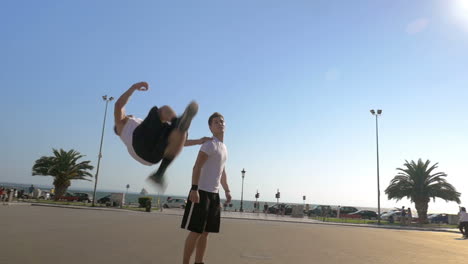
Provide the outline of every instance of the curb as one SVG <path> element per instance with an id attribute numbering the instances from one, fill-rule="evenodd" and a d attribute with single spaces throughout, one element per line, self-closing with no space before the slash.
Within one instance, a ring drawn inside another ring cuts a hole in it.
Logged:
<path id="1" fill-rule="evenodd" d="M 327 222 L 314 222 L 292 221 L 278 220 L 258 219 L 248 218 L 228 217 L 222 217 L 227 219 L 248 220 L 260 221 L 271 222 L 278 222 L 287 223 L 321 225 L 332 225 L 352 227 L 366 228 L 385 229 L 393 230 L 412 231 L 418 231 L 435 232 L 460 233 L 460 232 L 453 230 L 442 229 L 424 228 L 419 228 L 415 227 L 411 228 L 400 227 L 386 226 L 382 226 L 362 224 L 349 224 L 345 223 Z"/>
<path id="2" fill-rule="evenodd" d="M 26 203 L 12 202 L 3 202 L 2 205 L 7 206 L 23 206 L 27 205 L 25 206 L 31 205 L 30 203 Z"/>
<path id="3" fill-rule="evenodd" d="M 363 224 L 351 224 L 347 223 L 327 222 L 323 222 L 316 220 L 316 222 L 296 221 L 292 220 L 270 219 L 243 218 L 239 217 L 231 216 L 221 216 L 221 218 L 238 220 L 253 221 L 275 222 L 296 224 L 325 225 L 332 225 L 352 227 L 366 228 L 385 229 L 395 230 L 410 231 L 417 231 L 436 232 L 461 233 L 455 230 L 442 229 L 430 228 L 406 227 L 390 226 L 382 226 Z M 182 217 L 182 215 L 174 213 L 162 213 L 166 215 L 178 216 Z"/>
<path id="4" fill-rule="evenodd" d="M 232 216 L 221 216 L 221 218 L 238 220 L 251 221 L 277 222 L 284 223 L 300 224 L 321 225 L 332 225 L 352 227 L 366 228 L 385 229 L 391 230 L 414 231 L 438 232 L 455 233 L 460 233 L 455 230 L 442 229 L 430 228 L 408 227 L 384 226 L 361 224 L 335 223 L 337 222 L 321 222 L 316 219 L 316 222 L 294 221 L 295 220 L 290 221 L 277 219 L 267 219 L 245 218 L 238 217 Z M 27 205 L 34 206 L 51 207 L 60 208 L 88 210 L 96 210 L 105 211 L 122 212 L 145 213 L 147 212 L 143 212 L 123 209 L 103 208 L 95 207 L 89 207 L 66 205 L 43 204 L 41 203 L 15 203 L 15 205 Z M 169 215 L 182 217 L 181 214 L 172 213 L 168 213 L 152 212 L 158 214 L 165 215 Z"/>

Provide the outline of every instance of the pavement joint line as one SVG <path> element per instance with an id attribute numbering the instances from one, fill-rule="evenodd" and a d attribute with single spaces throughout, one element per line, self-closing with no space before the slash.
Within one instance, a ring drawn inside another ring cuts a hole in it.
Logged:
<path id="1" fill-rule="evenodd" d="M 134 212 L 138 213 L 140 211 L 136 211 L 124 209 L 105 208 L 93 207 L 85 207 L 81 206 L 65 205 L 44 204 L 40 203 L 30 203 L 31 206 L 48 207 L 58 208 L 75 209 L 87 210 L 104 211 L 123 212 Z"/>
<path id="2" fill-rule="evenodd" d="M 226 216 L 220 216 L 225 219 L 230 219 L 252 221 L 276 222 L 285 223 L 305 224 L 328 225 L 332 225 L 354 227 L 366 228 L 385 229 L 396 230 L 436 232 L 459 233 L 458 231 L 454 230 L 444 229 L 430 228 L 408 227 L 383 226 L 363 224 L 338 223 L 334 222 L 323 222 L 316 220 L 316 222 L 308 221 L 283 220 L 279 219 L 266 219 L 246 217 Z M 65 205 L 44 204 L 40 203 L 9 203 L 9 205 L 15 204 L 18 205 L 22 204 L 26 205 L 47 207 L 62 208 L 72 209 L 91 210 L 111 211 L 116 212 L 125 212 L 144 213 L 148 213 L 141 211 L 136 211 L 124 209 L 102 208 Z M 154 214 L 167 215 L 178 216 L 182 217 L 182 214 L 164 212 L 160 212 L 155 210 Z"/>

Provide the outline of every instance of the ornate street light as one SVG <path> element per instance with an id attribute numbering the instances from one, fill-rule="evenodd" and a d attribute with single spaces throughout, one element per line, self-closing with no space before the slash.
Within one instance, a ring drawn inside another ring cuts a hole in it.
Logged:
<path id="1" fill-rule="evenodd" d="M 245 174 L 246 172 L 244 168 L 241 172 L 242 174 L 242 184 L 241 199 L 240 212 L 243 212 L 243 196 L 244 182 Z"/>

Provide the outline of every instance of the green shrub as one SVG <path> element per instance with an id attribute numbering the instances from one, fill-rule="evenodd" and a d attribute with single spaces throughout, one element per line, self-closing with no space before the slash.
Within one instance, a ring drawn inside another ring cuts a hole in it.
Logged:
<path id="1" fill-rule="evenodd" d="M 138 199 L 139 207 L 141 208 L 145 208 L 147 204 L 148 201 L 152 202 L 150 201 L 152 201 L 152 197 L 148 197 L 144 196 L 146 197 L 139 197 Z"/>

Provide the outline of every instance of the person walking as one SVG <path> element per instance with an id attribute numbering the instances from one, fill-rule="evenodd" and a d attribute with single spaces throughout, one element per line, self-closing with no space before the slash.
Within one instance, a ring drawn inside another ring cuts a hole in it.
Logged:
<path id="1" fill-rule="evenodd" d="M 400 223 L 401 225 L 405 225 L 406 223 L 406 213 L 405 206 L 402 206 L 401 212 Z"/>
<path id="2" fill-rule="evenodd" d="M 411 225 L 412 221 L 412 212 L 410 207 L 409 209 L 408 207 L 407 212 L 408 222 L 407 220 L 408 225 Z"/>
<path id="3" fill-rule="evenodd" d="M 459 218 L 459 230 L 461 231 L 463 240 L 464 239 L 468 239 L 468 215 L 465 207 L 460 207 Z"/>
<path id="4" fill-rule="evenodd" d="M 35 189 L 34 185 L 31 184 L 31 185 L 28 190 L 29 192 L 29 194 L 30 198 L 34 196 L 34 193 Z"/>

